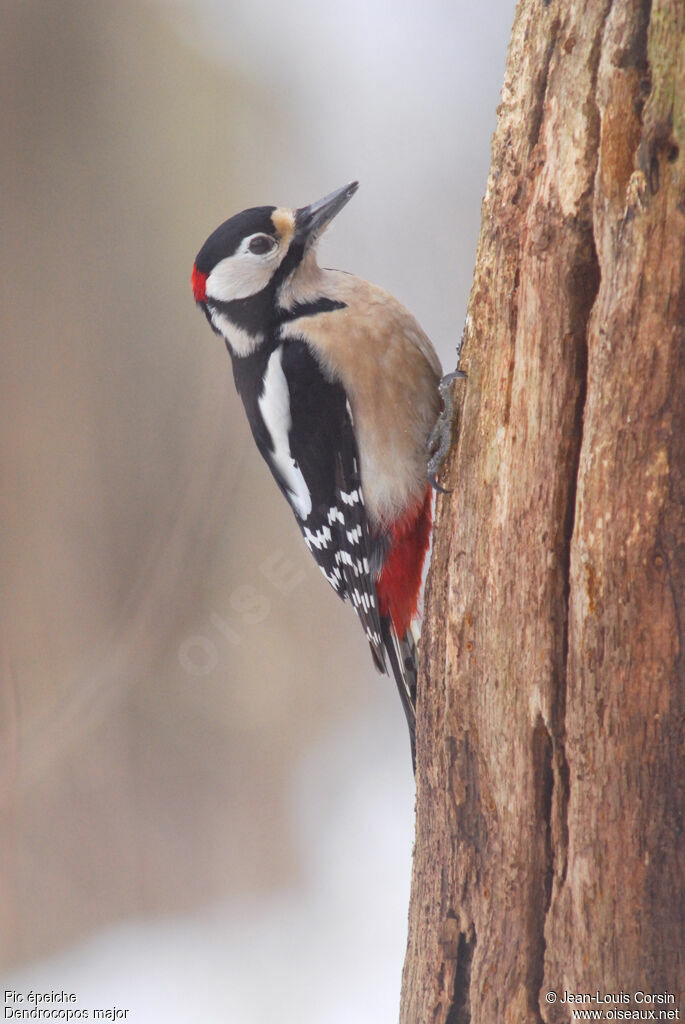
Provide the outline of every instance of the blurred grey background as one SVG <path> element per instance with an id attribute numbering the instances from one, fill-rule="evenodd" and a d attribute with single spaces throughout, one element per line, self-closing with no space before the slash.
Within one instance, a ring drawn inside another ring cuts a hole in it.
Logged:
<path id="1" fill-rule="evenodd" d="M 253 2 L 230 0 L 116 0 L 2 0 L 0 103 L 2 121 L 1 426 L 0 942 L 4 987 L 71 990 L 84 1008 L 118 1005 L 135 1024 L 178 1021 L 325 1024 L 395 1020 L 406 933 L 414 796 L 406 728 L 393 683 L 376 675 L 353 613 L 338 601 L 310 560 L 295 525 L 253 446 L 233 387 L 228 356 L 193 305 L 188 278 L 195 252 L 217 223 L 250 204 L 303 205 L 356 177 L 362 188 L 320 246 L 323 263 L 354 271 L 390 289 L 416 314 L 451 370 L 464 316 L 514 1 L 392 3 L 388 0 Z"/>

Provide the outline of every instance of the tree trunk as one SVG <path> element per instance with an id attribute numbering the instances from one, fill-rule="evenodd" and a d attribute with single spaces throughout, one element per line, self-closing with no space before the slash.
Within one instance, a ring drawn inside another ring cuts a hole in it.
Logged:
<path id="1" fill-rule="evenodd" d="M 401 1016 L 402 1024 L 515 1024 L 572 1020 L 567 991 L 582 997 L 584 1009 L 677 1011 L 683 916 L 681 825 L 683 781 L 679 751 L 682 703 L 685 570 L 682 519 L 684 467 L 685 203 L 685 3 L 681 0 L 520 0 L 510 46 L 461 361 L 469 379 L 455 385 L 459 433 L 442 483 L 452 491 L 438 500 L 434 552 L 427 590 L 418 715 L 417 833 Z M 641 1002 L 640 992 L 665 994 L 666 1002 Z"/>

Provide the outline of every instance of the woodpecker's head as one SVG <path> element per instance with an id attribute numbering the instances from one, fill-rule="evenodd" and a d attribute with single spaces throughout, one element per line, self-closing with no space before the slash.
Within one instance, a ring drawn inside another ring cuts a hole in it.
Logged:
<path id="1" fill-rule="evenodd" d="M 310 205 L 296 210 L 266 206 L 247 209 L 224 222 L 208 238 L 198 253 L 193 267 L 191 281 L 195 301 L 202 308 L 214 330 L 224 336 L 237 356 L 249 354 L 263 338 L 264 330 L 277 319 L 279 309 L 292 305 L 292 296 L 297 290 L 293 284 L 298 275 L 315 266 L 315 243 L 330 222 L 356 192 L 359 183 L 352 182 Z"/>

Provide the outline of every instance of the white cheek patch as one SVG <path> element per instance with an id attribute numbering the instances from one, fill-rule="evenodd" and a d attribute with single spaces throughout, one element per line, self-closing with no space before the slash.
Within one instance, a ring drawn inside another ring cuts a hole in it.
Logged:
<path id="1" fill-rule="evenodd" d="M 270 356 L 265 375 L 262 395 L 258 399 L 259 409 L 272 441 L 272 460 L 277 471 L 290 494 L 291 502 L 299 518 L 304 520 L 309 516 L 312 507 L 311 496 L 305 480 L 290 451 L 288 436 L 292 424 L 288 383 L 282 367 L 282 347 L 278 347 Z"/>
<path id="2" fill-rule="evenodd" d="M 252 334 L 236 326 L 226 315 L 208 306 L 213 325 L 227 341 L 236 356 L 244 357 L 250 354 L 264 341 L 262 333 Z"/>
<path id="3" fill-rule="evenodd" d="M 249 297 L 263 290 L 268 284 L 281 259 L 256 258 L 252 253 L 239 252 L 220 261 L 209 274 L 206 281 L 206 296 L 225 302 Z"/>

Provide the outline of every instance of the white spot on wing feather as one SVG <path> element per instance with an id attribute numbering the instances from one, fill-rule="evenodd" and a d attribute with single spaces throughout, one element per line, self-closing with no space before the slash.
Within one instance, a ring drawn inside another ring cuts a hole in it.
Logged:
<path id="1" fill-rule="evenodd" d="M 314 533 L 305 526 L 304 531 L 305 541 L 310 548 L 313 546 L 318 549 L 325 548 L 332 539 L 331 531 L 328 526 L 324 525 L 320 530 Z"/>

